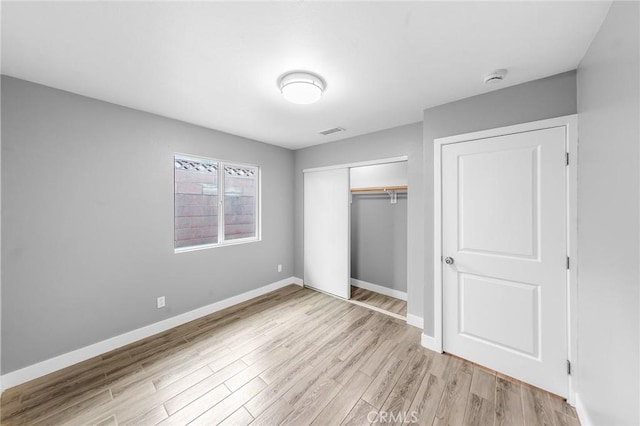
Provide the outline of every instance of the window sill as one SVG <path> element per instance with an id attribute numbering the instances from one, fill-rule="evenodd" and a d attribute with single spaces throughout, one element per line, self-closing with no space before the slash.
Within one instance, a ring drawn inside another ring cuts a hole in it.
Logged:
<path id="1" fill-rule="evenodd" d="M 230 240 L 218 243 L 186 247 L 178 248 L 174 248 L 174 253 L 182 253 L 202 250 L 230 246 L 250 243 L 262 241 L 260 237 L 255 237 L 253 238 L 247 238 L 234 240 Z"/>

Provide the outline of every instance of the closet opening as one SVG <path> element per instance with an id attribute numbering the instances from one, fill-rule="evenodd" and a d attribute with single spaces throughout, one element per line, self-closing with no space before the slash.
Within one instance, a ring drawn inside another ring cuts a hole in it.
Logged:
<path id="1" fill-rule="evenodd" d="M 303 240 L 304 286 L 323 292 L 406 321 L 407 281 L 407 250 L 408 230 L 407 225 L 408 177 L 407 156 L 388 159 L 307 169 L 303 170 L 304 185 L 303 196 Z"/>
<path id="2" fill-rule="evenodd" d="M 408 194 L 407 161 L 350 168 L 350 269 L 351 301 L 401 319 L 406 320 L 407 304 L 407 209 Z"/>

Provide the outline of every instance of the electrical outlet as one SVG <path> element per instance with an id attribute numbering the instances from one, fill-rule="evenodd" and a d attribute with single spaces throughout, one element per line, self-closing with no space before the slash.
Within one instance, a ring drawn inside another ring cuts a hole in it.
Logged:
<path id="1" fill-rule="evenodd" d="M 277 271 L 280 272 L 282 272 L 282 266 L 280 263 L 277 267 Z"/>
<path id="2" fill-rule="evenodd" d="M 162 296 L 157 298 L 157 308 L 161 308 L 165 307 L 165 296 Z"/>

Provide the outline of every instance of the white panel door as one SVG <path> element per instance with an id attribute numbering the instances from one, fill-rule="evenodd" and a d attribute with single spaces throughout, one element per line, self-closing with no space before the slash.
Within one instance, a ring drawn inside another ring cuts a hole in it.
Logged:
<path id="1" fill-rule="evenodd" d="M 566 145 L 565 126 L 451 144 L 442 146 L 442 215 L 443 291 L 443 346 L 446 351 L 565 397 L 568 393 L 567 361 L 567 286 L 566 263 L 567 249 L 566 174 L 565 159 Z"/>
<path id="2" fill-rule="evenodd" d="M 347 299 L 350 298 L 350 209 L 349 168 L 304 173 L 304 254 L 304 285 Z"/>

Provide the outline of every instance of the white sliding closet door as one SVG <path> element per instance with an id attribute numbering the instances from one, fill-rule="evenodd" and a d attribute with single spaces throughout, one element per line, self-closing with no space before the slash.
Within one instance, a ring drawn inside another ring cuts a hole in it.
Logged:
<path id="1" fill-rule="evenodd" d="M 350 298 L 350 207 L 349 168 L 321 171 L 304 172 L 304 285 L 347 299 Z"/>

